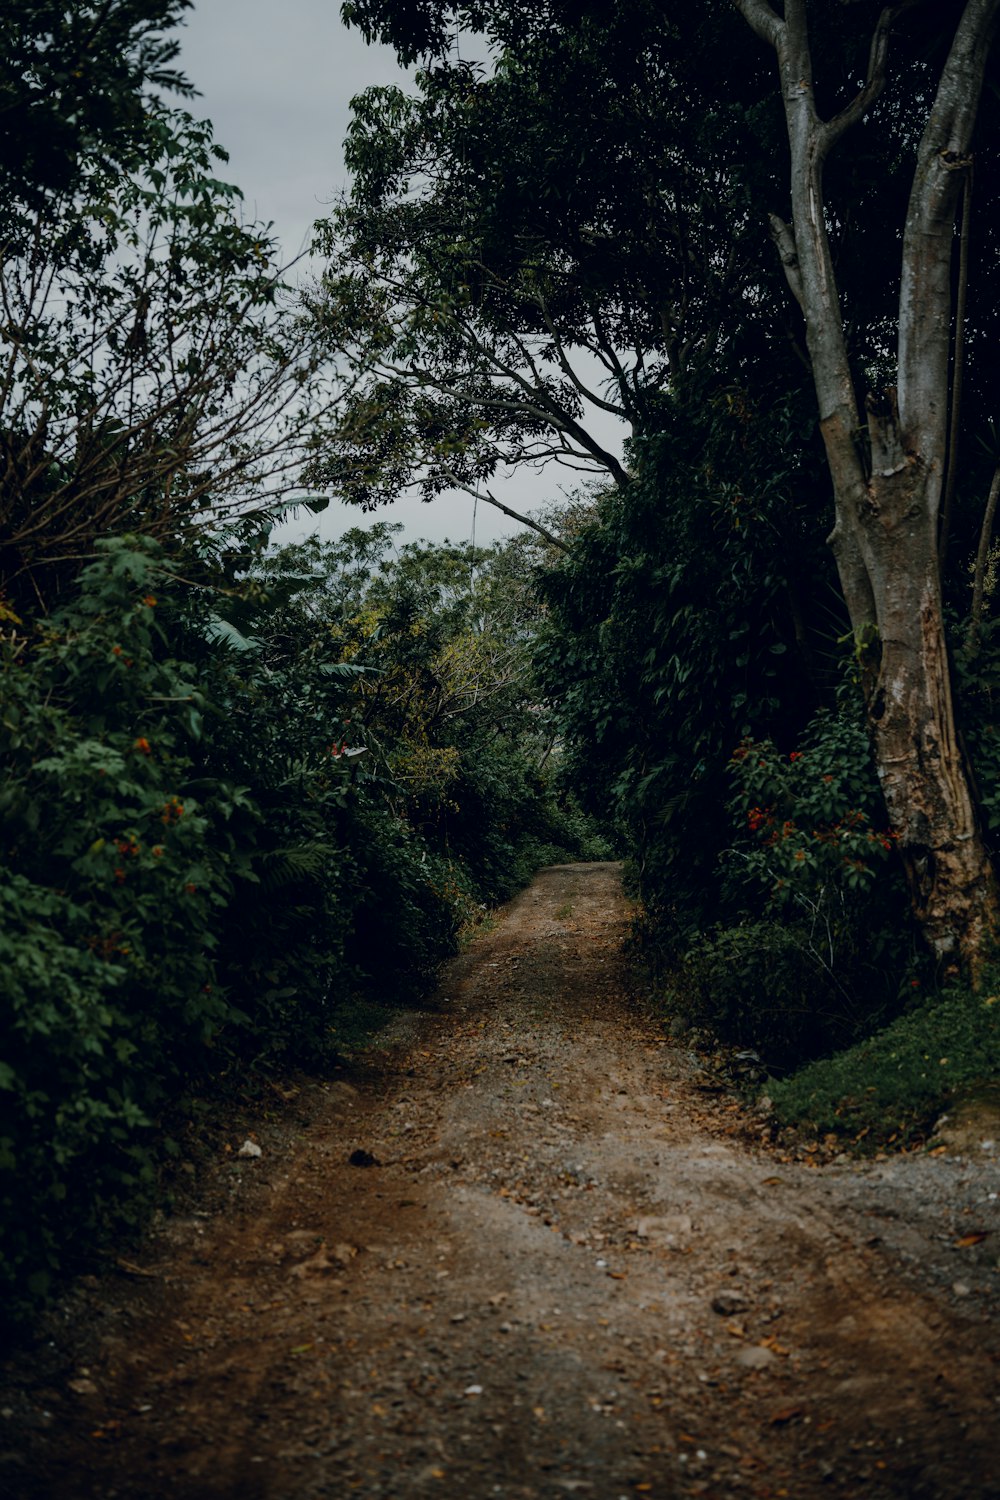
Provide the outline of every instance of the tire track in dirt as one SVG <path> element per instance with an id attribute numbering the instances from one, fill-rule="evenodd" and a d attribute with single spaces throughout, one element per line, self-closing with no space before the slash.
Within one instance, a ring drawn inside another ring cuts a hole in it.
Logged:
<path id="1" fill-rule="evenodd" d="M 752 1121 L 736 1100 L 706 1094 L 696 1058 L 666 1043 L 654 1020 L 627 999 L 620 945 L 626 916 L 615 865 L 553 866 L 446 972 L 435 1012 L 403 1021 L 383 1052 L 354 1072 L 316 1085 L 307 1127 L 261 1126 L 264 1157 L 220 1166 L 234 1193 L 227 1209 L 166 1223 L 149 1241 L 141 1279 L 91 1284 L 86 1315 L 62 1326 L 32 1372 L 9 1370 L 3 1420 L 14 1438 L 0 1467 L 0 1493 L 19 1498 L 311 1500 L 315 1497 L 617 1497 L 654 1496 L 926 1497 L 941 1500 L 998 1495 L 996 1271 L 985 1250 L 965 1275 L 969 1296 L 955 1296 L 953 1231 L 963 1204 L 997 1229 L 996 1163 L 915 1159 L 808 1169 L 748 1143 Z M 351 1166 L 353 1152 L 366 1151 L 379 1165 Z"/>

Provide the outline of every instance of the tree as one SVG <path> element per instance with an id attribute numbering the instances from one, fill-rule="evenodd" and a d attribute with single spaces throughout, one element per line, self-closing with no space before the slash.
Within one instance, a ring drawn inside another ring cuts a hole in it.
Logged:
<path id="1" fill-rule="evenodd" d="M 630 472 L 593 418 L 614 419 L 627 434 L 656 428 L 666 394 L 718 359 L 730 364 L 748 329 L 747 308 L 766 303 L 760 287 L 772 274 L 742 164 L 744 115 L 737 74 L 731 107 L 706 110 L 704 80 L 684 76 L 675 32 L 655 24 L 655 6 L 633 0 L 610 22 L 555 28 L 516 4 L 476 10 L 502 44 L 492 69 L 440 57 L 417 76 L 415 98 L 396 88 L 370 90 L 357 100 L 346 152 L 354 180 L 351 194 L 321 229 L 320 244 L 329 261 L 314 311 L 329 349 L 359 373 L 353 398 L 323 442 L 311 475 L 366 507 L 386 502 L 410 485 L 428 498 L 454 485 L 481 490 L 502 466 L 554 462 L 627 485 Z"/>
<path id="2" fill-rule="evenodd" d="M 955 725 L 941 598 L 940 501 L 947 466 L 953 235 L 956 211 L 971 164 L 978 105 L 998 12 L 998 0 L 972 0 L 961 6 L 933 90 L 925 103 L 902 239 L 894 378 L 866 398 L 863 419 L 847 344 L 823 182 L 824 166 L 835 146 L 874 109 L 889 77 L 890 44 L 910 4 L 884 6 L 874 24 L 865 79 L 848 100 L 824 118 L 814 85 L 809 10 L 804 0 L 786 0 L 783 17 L 765 0 L 733 0 L 753 30 L 776 50 L 791 158 L 791 222 L 772 216 L 772 228 L 790 287 L 802 310 L 826 453 L 834 486 L 836 520 L 831 539 L 863 669 L 865 697 L 882 788 L 908 876 L 915 913 L 934 952 L 952 962 L 957 955 L 975 968 L 1000 916 L 994 873 L 980 832 Z"/>
<path id="3" fill-rule="evenodd" d="M 65 194 L 96 159 L 121 171 L 133 165 L 143 145 L 143 113 L 160 90 L 191 96 L 194 88 L 173 66 L 180 44 L 166 33 L 175 27 L 192 0 L 81 0 L 69 6 L 54 0 L 7 0 L 0 23 L 0 231 L 7 241 L 21 213 L 31 213 L 53 195 Z"/>
<path id="4" fill-rule="evenodd" d="M 89 163 L 71 187 L 23 214 L 16 242 L 7 255 L 0 291 L 4 359 L 0 376 L 0 583 L 17 600 L 50 600 L 103 533 L 128 531 L 172 539 L 223 514 L 273 502 L 296 488 L 311 417 L 310 399 L 320 394 L 304 325 L 283 302 L 282 276 L 266 226 L 242 223 L 239 192 L 215 176 L 227 156 L 213 141 L 210 126 L 151 102 L 143 119 L 143 160 L 127 173 L 100 161 Z"/>
<path id="5" fill-rule="evenodd" d="M 0 170 L 0 349 L 0 585 L 15 610 L 51 605 L 103 533 L 128 531 L 173 540 L 226 514 L 278 501 L 297 488 L 313 398 L 325 394 L 311 357 L 308 329 L 289 302 L 268 226 L 243 221 L 240 192 L 218 177 L 228 155 L 213 139 L 211 125 L 165 103 L 159 90 L 192 91 L 171 66 L 178 44 L 160 35 L 185 9 L 184 0 L 115 0 L 72 8 L 22 0 L 4 15 L 5 67 L 20 67 L 0 82 L 0 120 L 6 152 Z"/>

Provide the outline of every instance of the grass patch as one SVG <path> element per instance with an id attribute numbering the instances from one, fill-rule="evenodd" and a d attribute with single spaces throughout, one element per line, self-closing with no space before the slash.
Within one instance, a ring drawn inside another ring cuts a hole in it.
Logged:
<path id="1" fill-rule="evenodd" d="M 828 1059 L 813 1062 L 786 1079 L 768 1084 L 776 1118 L 783 1124 L 877 1142 L 893 1135 L 909 1140 L 926 1134 L 939 1114 L 957 1094 L 1000 1077 L 1000 971 L 993 971 L 983 993 L 975 994 L 956 986 L 900 1017 L 872 1037 Z"/>
<path id="2" fill-rule="evenodd" d="M 459 952 L 464 952 L 480 937 L 494 930 L 499 920 L 500 910 L 482 906 L 462 923 L 459 929 L 457 940 Z"/>

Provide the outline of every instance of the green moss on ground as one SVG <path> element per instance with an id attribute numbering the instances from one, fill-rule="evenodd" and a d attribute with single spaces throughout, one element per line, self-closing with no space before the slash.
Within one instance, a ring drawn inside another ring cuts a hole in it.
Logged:
<path id="1" fill-rule="evenodd" d="M 1000 1077 L 1000 972 L 993 972 L 980 994 L 955 986 L 903 1015 L 870 1038 L 830 1058 L 813 1062 L 787 1078 L 767 1085 L 780 1124 L 879 1142 L 892 1135 L 911 1140 L 927 1133 L 940 1113 L 957 1097 Z"/>

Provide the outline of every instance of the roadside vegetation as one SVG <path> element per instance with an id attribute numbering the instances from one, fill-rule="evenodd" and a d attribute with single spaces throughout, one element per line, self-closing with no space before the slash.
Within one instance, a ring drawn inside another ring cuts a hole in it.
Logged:
<path id="1" fill-rule="evenodd" d="M 786 1079 L 808 1063 L 811 1089 L 884 1100 L 886 1138 L 896 1131 L 899 1083 L 882 1085 L 877 1050 L 851 1050 L 893 1026 L 939 1051 L 931 1017 L 986 989 L 996 927 L 996 669 L 994 521 L 998 484 L 994 394 L 985 352 L 995 334 L 994 262 L 974 251 L 1000 187 L 991 143 L 997 95 L 992 4 L 890 7 L 748 0 L 670 15 L 642 0 L 602 8 L 429 0 L 416 7 L 350 0 L 346 18 L 421 66 L 412 89 L 369 89 L 357 102 L 348 147 L 353 189 L 320 230 L 329 268 L 312 306 L 322 340 L 357 372 L 345 421 L 320 442 L 315 471 L 374 504 L 415 483 L 431 495 L 456 482 L 479 488 L 505 463 L 548 457 L 589 473 L 591 512 L 546 575 L 539 671 L 562 728 L 570 779 L 587 808 L 613 814 L 629 856 L 647 957 L 668 1010 L 757 1055 L 759 1075 Z M 995 1065 L 989 1008 L 971 999 L 961 1028 L 964 1077 L 989 1076 Z M 914 1077 L 911 1136 L 927 1132 L 955 1084 Z M 790 1083 L 772 1090 L 779 1117 L 808 1124 L 818 1110 Z M 602 438 L 594 413 L 615 413 L 628 434 L 623 461 Z M 483 66 L 466 61 L 454 38 L 468 24 L 485 37 Z"/>
<path id="2" fill-rule="evenodd" d="M 180 8 L 125 4 L 100 9 L 123 51 L 108 85 L 121 107 L 68 155 L 55 181 L 5 179 L 7 225 L 0 619 L 0 750 L 2 1047 L 0 1051 L 0 1279 L 8 1306 L 26 1308 L 106 1237 L 142 1220 L 185 1128 L 186 1101 L 255 1072 L 326 1064 L 395 1006 L 420 1001 L 461 935 L 547 862 L 605 854 L 609 847 L 554 779 L 554 721 L 540 701 L 530 659 L 540 608 L 529 583 L 535 547 L 517 540 L 491 549 L 397 544 L 398 527 L 383 522 L 329 545 L 269 546 L 270 531 L 291 503 L 297 451 L 325 384 L 263 228 L 241 223 L 238 194 L 213 176 L 223 159 L 208 129 L 144 94 L 171 60 L 147 35 Z M 67 55 L 97 48 L 84 7 L 59 40 Z M 58 77 L 31 80 L 23 107 L 38 110 L 62 83 L 62 59 L 48 58 Z M 20 6 L 22 55 L 43 19 Z"/>
<path id="3" fill-rule="evenodd" d="M 748 0 L 670 21 L 648 0 L 598 7 L 351 0 L 344 17 L 419 66 L 412 89 L 372 88 L 357 98 L 347 149 L 353 187 L 315 234 L 323 273 L 303 291 L 280 264 L 267 226 L 246 222 L 210 127 L 176 104 L 192 91 L 173 66 L 185 0 L 121 0 L 63 8 L 16 0 L 2 23 L 0 402 L 0 1100 L 0 1276 L 14 1308 L 26 1308 L 103 1238 L 147 1212 L 190 1099 L 250 1070 L 325 1065 L 387 1004 L 419 1001 L 459 938 L 549 861 L 627 855 L 642 953 L 665 1012 L 750 1055 L 779 1121 L 856 1140 L 924 1140 L 945 1103 L 997 1076 L 994 849 L 1000 831 L 996 510 L 1000 470 L 989 350 L 997 341 L 996 256 L 968 262 L 969 236 L 997 222 L 996 71 L 985 1 L 881 8 Z M 525 534 L 496 547 L 404 545 L 385 520 L 326 544 L 270 545 L 277 522 L 342 497 L 369 511 L 415 489 L 427 500 L 454 488 L 496 505 L 495 475 L 544 462 L 568 466 L 576 499 L 528 518 Z M 801 130 L 831 155 L 820 240 L 803 219 L 804 165 L 776 76 L 808 61 L 809 24 L 826 73 Z M 957 247 L 900 310 L 897 284 L 921 270 L 914 244 L 943 224 L 935 242 Z M 462 61 L 454 30 L 470 26 L 485 40 L 490 66 Z M 594 412 L 622 423 L 625 452 L 598 436 Z M 817 265 L 837 296 L 814 296 Z"/>
<path id="4" fill-rule="evenodd" d="M 529 658 L 533 608 L 508 555 L 518 542 L 471 557 L 468 548 L 396 546 L 391 525 L 277 551 L 224 532 L 182 554 L 138 535 L 94 539 L 94 555 L 53 611 L 6 621 L 2 672 L 5 864 L 0 941 L 5 997 L 3 1180 L 5 1270 L 14 1283 L 43 1291 L 73 1244 L 137 1213 L 154 1185 L 185 1093 L 239 1067 L 324 1066 L 357 1031 L 358 1016 L 421 999 L 463 931 L 523 884 L 540 864 L 605 852 L 591 824 L 551 782 L 552 724 L 535 701 Z"/>

